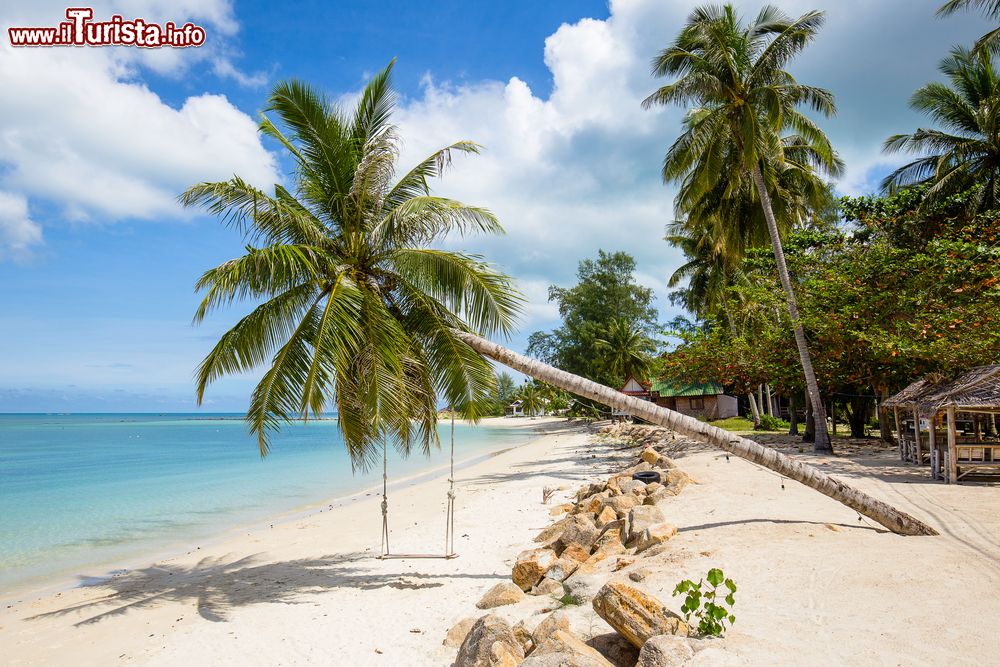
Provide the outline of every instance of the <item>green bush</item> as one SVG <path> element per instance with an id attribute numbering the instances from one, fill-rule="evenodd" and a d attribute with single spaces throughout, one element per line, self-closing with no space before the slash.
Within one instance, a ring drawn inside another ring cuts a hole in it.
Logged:
<path id="1" fill-rule="evenodd" d="M 761 430 L 770 431 L 787 431 L 790 427 L 789 422 L 763 413 L 760 417 L 761 426 Z"/>
<path id="2" fill-rule="evenodd" d="M 735 604 L 736 585 L 732 580 L 725 577 L 721 569 L 713 568 L 708 571 L 706 578 L 696 583 L 690 580 L 683 580 L 675 588 L 673 595 L 686 594 L 681 609 L 690 625 L 692 615 L 698 620 L 698 633 L 703 636 L 722 636 L 726 630 L 726 626 L 735 623 L 736 618 L 732 611 Z M 720 599 L 719 586 L 724 586 L 728 593 Z"/>

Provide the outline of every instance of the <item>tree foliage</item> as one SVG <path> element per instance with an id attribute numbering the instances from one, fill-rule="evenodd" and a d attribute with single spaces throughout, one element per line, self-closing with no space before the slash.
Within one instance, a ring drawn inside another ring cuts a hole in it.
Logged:
<path id="1" fill-rule="evenodd" d="M 597 259 L 587 259 L 580 262 L 577 275 L 579 283 L 569 288 L 554 286 L 549 287 L 549 300 L 558 303 L 562 325 L 551 332 L 534 332 L 529 339 L 528 353 L 567 371 L 610 386 L 620 386 L 629 371 L 642 371 L 641 359 L 655 352 L 655 345 L 651 337 L 655 331 L 657 315 L 652 290 L 637 284 L 634 274 L 636 266 L 634 258 L 623 252 L 610 253 L 600 250 Z"/>
<path id="2" fill-rule="evenodd" d="M 252 395 L 246 418 L 264 456 L 271 432 L 289 420 L 334 408 L 353 464 L 364 467 L 377 459 L 386 440 L 406 455 L 415 446 L 427 451 L 437 443 L 436 419 L 439 396 L 470 420 L 488 411 L 494 386 L 493 366 L 455 335 L 456 330 L 508 335 L 522 300 L 509 279 L 476 256 L 439 249 L 439 241 L 453 235 L 502 233 L 501 225 L 489 211 L 430 194 L 429 181 L 440 175 L 456 153 L 478 153 L 478 145 L 463 140 L 434 153 L 408 171 L 397 172 L 399 137 L 391 121 L 394 104 L 390 65 L 367 84 L 352 110 L 342 109 L 305 83 L 287 80 L 273 87 L 259 130 L 282 145 L 294 166 L 291 190 L 276 184 L 271 195 L 239 179 L 194 185 L 180 198 L 186 206 L 200 206 L 245 236 L 247 253 L 207 271 L 196 284 L 206 294 L 194 318 L 199 322 L 215 309 L 248 300 L 259 304 L 222 337 L 197 370 L 199 403 L 210 383 L 222 376 L 267 368 Z"/>

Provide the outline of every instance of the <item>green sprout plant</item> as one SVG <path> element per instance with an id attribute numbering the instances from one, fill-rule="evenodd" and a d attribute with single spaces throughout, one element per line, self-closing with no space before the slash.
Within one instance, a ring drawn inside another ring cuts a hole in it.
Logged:
<path id="1" fill-rule="evenodd" d="M 674 588 L 673 595 L 684 594 L 685 599 L 681 609 L 690 625 L 692 616 L 698 620 L 698 633 L 703 636 L 711 636 L 720 637 L 726 632 L 727 625 L 731 627 L 735 622 L 736 618 L 733 612 L 737 587 L 733 580 L 725 577 L 721 569 L 711 568 L 705 578 L 696 583 L 690 580 L 683 580 Z"/>

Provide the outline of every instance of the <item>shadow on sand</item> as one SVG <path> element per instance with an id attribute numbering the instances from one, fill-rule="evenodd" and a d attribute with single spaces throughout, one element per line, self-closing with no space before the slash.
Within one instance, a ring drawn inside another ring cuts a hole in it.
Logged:
<path id="1" fill-rule="evenodd" d="M 205 558 L 191 566 L 161 564 L 131 571 L 88 586 L 109 591 L 98 598 L 32 617 L 27 620 L 76 614 L 87 616 L 73 625 L 81 626 L 170 602 L 194 604 L 199 615 L 208 621 L 221 622 L 228 620 L 228 612 L 234 608 L 265 603 L 302 604 L 307 596 L 342 587 L 364 590 L 383 588 L 418 589 L 441 587 L 446 580 L 457 578 L 496 579 L 496 574 L 472 574 L 457 572 L 434 574 L 406 572 L 375 572 L 359 563 L 363 561 L 376 562 L 370 554 L 351 553 L 277 562 L 259 562 L 256 555 L 233 560 L 227 557 Z"/>

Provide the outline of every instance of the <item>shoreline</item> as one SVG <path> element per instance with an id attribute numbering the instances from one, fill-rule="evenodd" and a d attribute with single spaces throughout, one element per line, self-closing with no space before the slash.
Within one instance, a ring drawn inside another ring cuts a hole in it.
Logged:
<path id="1" fill-rule="evenodd" d="M 200 549 L 213 547 L 248 533 L 310 517 L 328 510 L 344 508 L 375 495 L 381 495 L 381 482 L 338 495 L 330 496 L 256 519 L 223 526 L 204 539 L 190 538 L 178 539 L 151 545 L 128 556 L 110 558 L 70 569 L 80 571 L 72 576 L 68 571 L 27 579 L 24 583 L 0 592 L 0 607 L 34 601 L 55 594 L 79 588 L 97 585 L 153 562 L 158 562 L 190 554 Z M 504 417 L 489 417 L 479 421 L 478 425 L 500 428 L 524 428 L 524 441 L 513 446 L 508 445 L 496 450 L 473 453 L 463 460 L 456 457 L 455 468 L 457 472 L 505 452 L 528 445 L 544 433 L 543 425 L 563 418 L 544 418 L 529 421 L 509 420 Z M 389 482 L 388 489 L 390 493 L 437 480 L 447 475 L 450 465 L 444 464 L 427 469 L 416 471 Z M 471 421 L 455 419 L 457 423 L 475 426 Z M 233 419 L 230 417 L 207 417 L 208 420 Z M 102 570 L 102 574 L 89 575 L 84 572 Z M 143 415 L 160 413 L 132 413 Z"/>

